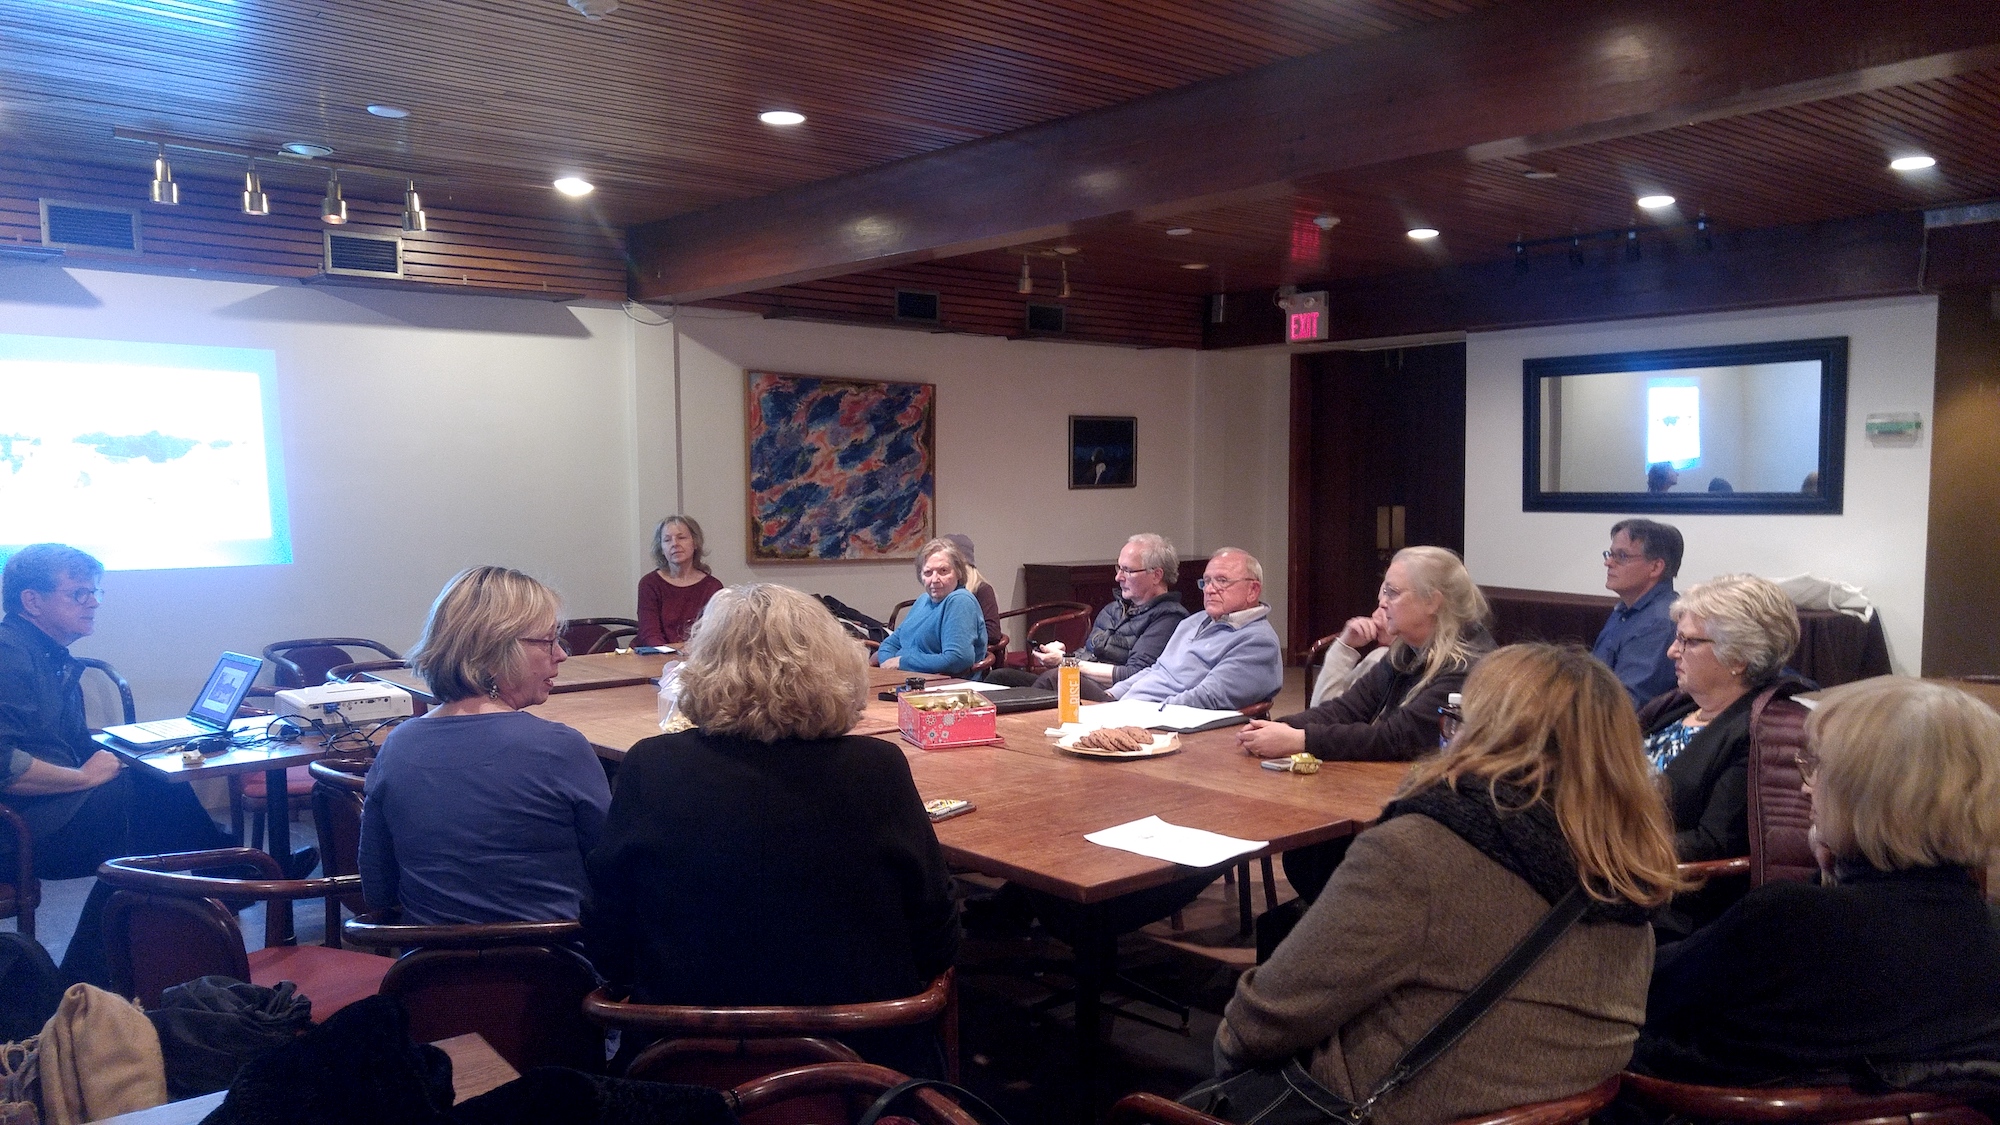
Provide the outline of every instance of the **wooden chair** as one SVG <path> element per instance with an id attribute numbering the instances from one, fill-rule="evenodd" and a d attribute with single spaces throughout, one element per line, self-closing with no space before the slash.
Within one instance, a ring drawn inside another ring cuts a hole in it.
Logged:
<path id="1" fill-rule="evenodd" d="M 371 650 L 400 663 L 400 654 L 383 644 L 366 638 L 328 637 L 277 641 L 263 647 L 263 657 L 272 664 L 275 690 L 317 686 L 330 681 L 332 672 L 353 662 L 352 648 Z M 259 772 L 229 776 L 232 833 L 239 842 L 260 848 L 265 845 L 267 797 L 265 774 Z M 287 798 L 307 797 L 312 791 L 312 780 L 303 767 L 287 769 Z M 246 813 L 251 825 L 248 836 L 245 831 Z"/>
<path id="2" fill-rule="evenodd" d="M 573 618 L 565 624 L 562 634 L 562 643 L 565 650 L 573 655 L 613 651 L 620 637 L 637 637 L 639 622 L 635 619 L 612 617 Z"/>
<path id="3" fill-rule="evenodd" d="M 1092 617 L 1090 607 L 1084 603 L 1058 600 L 1000 613 L 999 618 L 1003 625 L 1010 617 L 1025 616 L 1028 622 L 1024 635 L 1025 650 L 1006 654 L 1003 659 L 1003 666 L 1028 671 L 1032 651 L 1039 646 L 1055 641 L 1063 642 L 1066 651 L 1076 651 L 1088 640 Z"/>
<path id="4" fill-rule="evenodd" d="M 0 841 L 11 840 L 12 861 L 7 870 L 0 874 L 0 918 L 16 917 L 18 930 L 24 937 L 35 938 L 35 913 L 41 902 L 41 885 L 33 873 L 33 847 L 29 831 L 24 821 L 9 808 L 0 804 Z"/>
<path id="5" fill-rule="evenodd" d="M 837 1005 L 712 1007 L 639 1004 L 616 1000 L 606 988 L 593 991 L 583 1002 L 584 1015 L 601 1026 L 678 1038 L 728 1038 L 738 1040 L 827 1036 L 936 1023 L 945 1054 L 948 1077 L 955 1081 L 959 1075 L 958 1006 L 954 971 L 948 970 L 917 995 L 890 1000 Z M 664 1042 L 649 1048 L 632 1063 L 635 1070 L 668 1045 Z"/>
<path id="6" fill-rule="evenodd" d="M 1614 1076 L 1592 1088 L 1564 1098 L 1525 1105 L 1456 1121 L 1451 1125 L 1573 1125 L 1586 1120 L 1612 1102 L 1621 1087 L 1621 1077 Z M 1220 1119 L 1150 1093 L 1134 1093 L 1121 1099 L 1113 1105 L 1105 1120 L 1106 1125 L 1228 1125 Z"/>
<path id="7" fill-rule="evenodd" d="M 397 998 L 409 1012 L 411 1037 L 426 1043 L 475 1031 L 518 1071 L 549 1064 L 601 1073 L 605 1062 L 603 1033 L 583 1016 L 582 1001 L 597 985 L 592 967 L 572 946 L 581 939 L 581 926 L 575 920 L 454 925 L 402 924 L 396 911 L 363 914 L 343 926 L 350 943 L 381 949 L 406 949 L 381 981 L 380 993 Z"/>
<path id="8" fill-rule="evenodd" d="M 865 1108 L 883 1093 L 906 1080 L 906 1076 L 887 1068 L 859 1062 L 830 1062 L 779 1071 L 725 1092 L 726 1103 L 746 1125 L 777 1121 L 853 1122 Z M 935 1089 L 922 1089 L 898 1104 L 896 1112 L 919 1125 L 979 1125 L 979 1120 Z M 799 1110 L 803 1101 L 809 1110 L 824 1104 L 829 1097 L 837 1107 L 845 1103 L 838 1116 L 803 1113 L 774 1116 L 787 1110 Z"/>
<path id="9" fill-rule="evenodd" d="M 157 1005 L 163 989 L 205 975 L 221 975 L 268 986 L 290 979 L 313 1001 L 314 1019 L 319 1022 L 350 1003 L 375 993 L 392 964 L 388 958 L 325 946 L 295 945 L 290 904 L 297 900 L 359 891 L 359 878 L 284 880 L 275 859 L 255 849 L 226 848 L 207 851 L 112 859 L 99 866 L 98 878 L 117 889 L 104 909 L 105 942 L 114 990 L 150 1008 Z M 234 910 L 224 902 L 266 901 L 266 948 L 247 952 Z M 193 870 L 252 865 L 263 878 L 237 879 L 188 874 Z"/>
<path id="10" fill-rule="evenodd" d="M 108 662 L 94 658 L 77 658 L 78 662 L 87 668 L 97 670 L 107 677 L 119 697 L 123 724 L 137 723 L 135 700 L 132 690 L 127 680 Z M 91 732 L 95 733 L 102 728 L 93 727 Z"/>
<path id="11" fill-rule="evenodd" d="M 1324 667 L 1326 653 L 1338 639 L 1339 633 L 1324 635 L 1314 641 L 1308 652 L 1304 672 L 1304 684 L 1306 699 L 1309 705 Z"/>
<path id="12" fill-rule="evenodd" d="M 1942 1095 L 1919 1093 L 1866 1094 L 1844 1086 L 1730 1088 L 1681 1083 L 1628 1071 L 1623 1076 L 1624 1096 L 1690 1120 L 1745 1123 L 1791 1123 L 1805 1125 L 1991 1125 L 1987 1116 L 1956 1099 Z"/>
<path id="13" fill-rule="evenodd" d="M 359 874 L 358 855 L 366 773 L 373 756 L 325 758 L 308 764 L 307 771 L 313 782 L 311 794 L 313 813 L 323 873 L 328 878 Z M 341 930 L 338 925 L 343 907 L 358 914 L 367 909 L 359 893 L 326 896 L 327 944 L 339 948 Z"/>

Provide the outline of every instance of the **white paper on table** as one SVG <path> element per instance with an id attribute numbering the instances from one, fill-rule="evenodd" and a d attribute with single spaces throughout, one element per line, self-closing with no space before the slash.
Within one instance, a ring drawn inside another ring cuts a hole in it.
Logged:
<path id="1" fill-rule="evenodd" d="M 1264 849 L 1269 841 L 1249 841 L 1203 830 L 1171 824 L 1154 815 L 1085 835 L 1085 839 L 1096 844 L 1197 868 L 1219 866 L 1234 857 Z"/>
<path id="2" fill-rule="evenodd" d="M 1149 729 L 1190 732 L 1216 725 L 1248 721 L 1240 711 L 1203 709 L 1177 705 L 1120 700 L 1083 706 L 1080 710 L 1078 722 L 1047 733 L 1064 735 L 1115 726 L 1137 726 Z"/>

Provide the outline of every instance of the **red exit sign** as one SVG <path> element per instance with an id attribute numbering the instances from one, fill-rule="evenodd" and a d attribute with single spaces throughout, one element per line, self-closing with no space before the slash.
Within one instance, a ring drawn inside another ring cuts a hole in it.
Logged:
<path id="1" fill-rule="evenodd" d="M 1287 343 L 1324 341 L 1330 338 L 1330 325 L 1328 317 L 1328 295 L 1324 290 L 1304 293 L 1294 293 L 1280 298 L 1280 303 L 1287 315 Z"/>

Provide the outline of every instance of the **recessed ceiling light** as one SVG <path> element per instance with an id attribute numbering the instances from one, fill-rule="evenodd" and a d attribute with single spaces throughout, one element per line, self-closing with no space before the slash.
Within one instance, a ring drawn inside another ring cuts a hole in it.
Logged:
<path id="1" fill-rule="evenodd" d="M 806 119 L 804 114 L 789 110 L 772 110 L 760 113 L 759 120 L 763 123 L 774 126 L 794 126 L 805 123 Z"/>
<path id="2" fill-rule="evenodd" d="M 1660 209 L 1672 206 L 1676 202 L 1675 197 L 1665 194 L 1649 194 L 1637 198 L 1637 205 L 1648 210 Z"/>
<path id="3" fill-rule="evenodd" d="M 1893 170 L 1900 172 L 1910 172 L 1930 169 L 1936 165 L 1936 160 L 1932 157 L 1925 155 L 1911 155 L 1893 159 L 1888 166 Z"/>
<path id="4" fill-rule="evenodd" d="M 1185 263 L 1180 267 L 1186 270 L 1197 271 L 1209 268 L 1208 263 Z"/>
<path id="5" fill-rule="evenodd" d="M 1523 173 L 1524 178 L 1535 180 L 1545 180 L 1557 178 L 1558 173 L 1552 170 L 1538 169 L 1532 169 Z"/>
<path id="6" fill-rule="evenodd" d="M 1329 214 L 1322 214 L 1315 217 L 1312 221 L 1317 228 L 1323 231 L 1330 230 L 1341 222 L 1339 217 Z"/>
<path id="7" fill-rule="evenodd" d="M 1170 237 L 1183 237 L 1193 234 L 1193 229 L 1189 227 L 1180 226 L 1169 228 L 1164 233 Z"/>
<path id="8" fill-rule="evenodd" d="M 1077 254 L 1081 248 L 1071 245 L 1059 245 L 1053 248 L 1056 254 L 1067 256 Z"/>
<path id="9" fill-rule="evenodd" d="M 574 197 L 579 197 L 591 193 L 594 189 L 594 185 L 588 181 L 578 177 L 564 177 L 556 179 L 553 183 L 554 188 L 563 194 Z"/>
<path id="10" fill-rule="evenodd" d="M 310 142 L 297 141 L 284 143 L 280 147 L 281 151 L 292 155 L 309 158 L 320 158 L 332 155 L 334 150 L 328 146 Z"/>
<path id="11" fill-rule="evenodd" d="M 369 114 L 379 117 L 393 119 L 408 118 L 410 111 L 401 107 L 385 104 L 370 104 L 365 107 Z"/>
<path id="12" fill-rule="evenodd" d="M 1440 232 L 1436 229 L 1425 227 L 1410 228 L 1406 233 L 1408 237 L 1414 240 L 1425 241 L 1437 238 Z"/>

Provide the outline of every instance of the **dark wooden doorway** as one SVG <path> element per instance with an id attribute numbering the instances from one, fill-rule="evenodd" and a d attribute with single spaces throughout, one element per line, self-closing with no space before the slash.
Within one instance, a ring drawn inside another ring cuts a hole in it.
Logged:
<path id="1" fill-rule="evenodd" d="M 1465 345 L 1459 343 L 1377 351 L 1310 353 L 1294 358 L 1292 380 L 1289 589 L 1289 636 L 1294 660 L 1302 661 L 1315 638 L 1337 631 L 1346 618 L 1372 610 L 1383 570 L 1396 549 L 1408 545 L 1438 545 L 1463 553 L 1466 384 Z"/>

